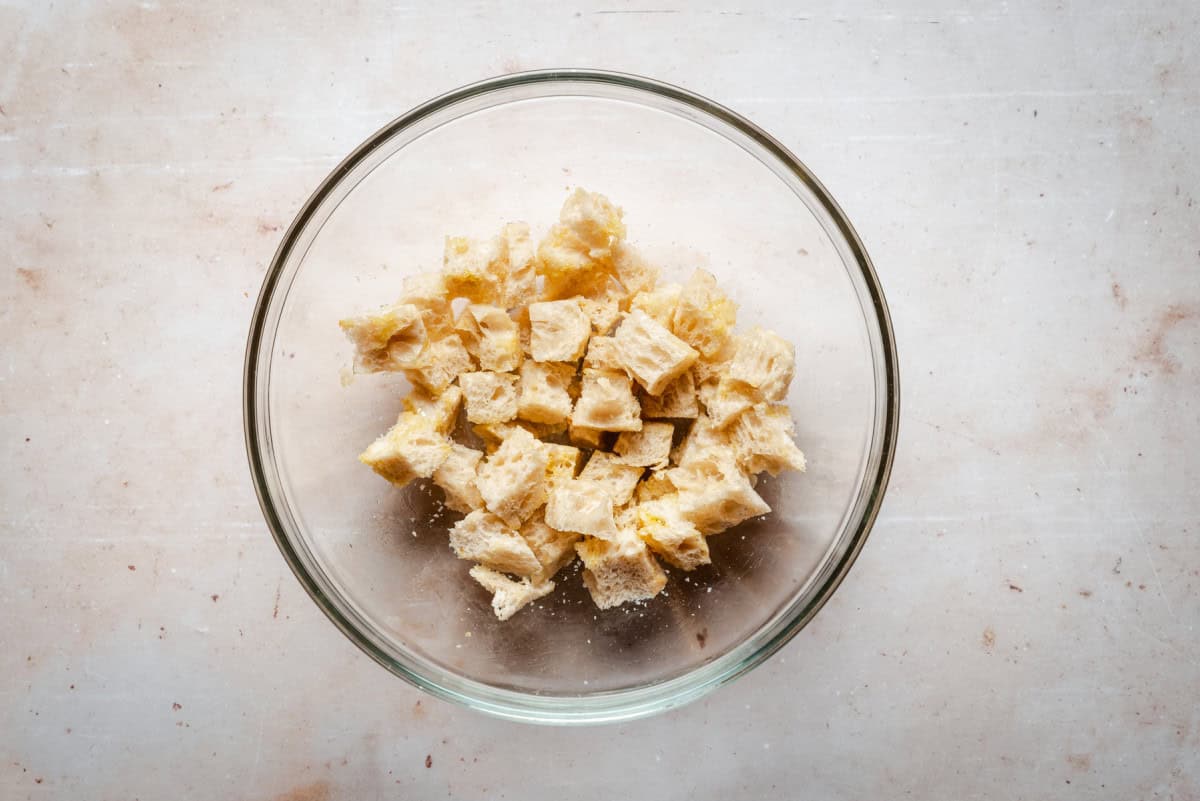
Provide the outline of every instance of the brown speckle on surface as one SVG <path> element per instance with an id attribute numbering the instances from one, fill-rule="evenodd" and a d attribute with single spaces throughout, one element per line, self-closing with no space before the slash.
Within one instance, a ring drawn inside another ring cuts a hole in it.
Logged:
<path id="1" fill-rule="evenodd" d="M 35 292 L 41 290 L 43 283 L 43 275 L 41 270 L 24 268 L 17 268 L 17 273 L 28 287 Z"/>
<path id="2" fill-rule="evenodd" d="M 1117 282 L 1113 282 L 1111 285 L 1111 294 L 1115 303 L 1122 309 L 1126 309 L 1128 301 L 1121 284 Z"/>
<path id="3" fill-rule="evenodd" d="M 1065 761 L 1074 768 L 1081 771 L 1088 771 L 1091 767 L 1091 754 L 1068 754 Z"/>
<path id="4" fill-rule="evenodd" d="M 229 189 L 233 186 L 234 182 L 230 181 L 225 183 L 214 185 L 211 190 L 213 192 L 219 192 L 224 191 Z"/>
<path id="5" fill-rule="evenodd" d="M 1170 332 L 1179 324 L 1197 317 L 1198 311 L 1194 306 L 1181 304 L 1171 304 L 1159 313 L 1154 323 L 1142 339 L 1134 356 L 1136 361 L 1155 367 L 1165 375 L 1174 375 L 1182 365 L 1167 350 L 1166 339 Z"/>
<path id="6" fill-rule="evenodd" d="M 210 597 L 213 602 L 216 603 L 219 599 L 219 594 L 212 594 Z"/>
<path id="7" fill-rule="evenodd" d="M 126 567 L 130 571 L 136 571 L 136 566 L 131 564 Z"/>
<path id="8" fill-rule="evenodd" d="M 1093 593 L 1091 590 L 1085 589 L 1078 590 L 1078 595 L 1084 598 L 1088 598 L 1092 597 Z"/>
<path id="9" fill-rule="evenodd" d="M 281 584 L 277 584 L 277 589 L 275 594 L 272 618 L 277 619 L 279 615 L 279 611 L 281 592 Z"/>
<path id="10" fill-rule="evenodd" d="M 419 698 L 414 704 L 412 708 L 412 715 L 414 718 L 421 719 L 425 717 L 427 713 Z"/>
<path id="11" fill-rule="evenodd" d="M 323 780 L 297 787 L 274 797 L 271 801 L 328 801 L 331 797 L 331 790 L 329 782 Z"/>
<path id="12" fill-rule="evenodd" d="M 1123 562 L 1123 557 L 1118 557 L 1112 569 L 1112 573 L 1118 575 L 1121 573 L 1121 566 Z"/>
<path id="13" fill-rule="evenodd" d="M 281 229 L 281 225 L 277 223 L 273 223 L 265 220 L 259 219 L 257 226 L 257 230 L 260 235 L 268 235 Z"/>
<path id="14" fill-rule="evenodd" d="M 177 711 L 182 709 L 182 705 L 177 702 L 173 702 L 172 705 L 172 709 L 173 711 Z"/>
<path id="15" fill-rule="evenodd" d="M 1138 584 L 1138 589 L 1143 591 L 1145 590 L 1147 585 L 1143 584 Z"/>
<path id="16" fill-rule="evenodd" d="M 34 779 L 34 780 L 36 784 L 42 784 L 44 780 L 42 777 L 38 777 Z"/>
<path id="17" fill-rule="evenodd" d="M 1007 585 L 1009 590 L 1014 591 L 1019 593 L 1023 593 L 1023 588 L 1016 584 L 1011 581 L 1009 581 Z"/>
<path id="18" fill-rule="evenodd" d="M 706 627 L 697 632 L 696 633 L 696 639 L 699 646 L 702 649 L 706 647 L 706 642 L 708 634 Z"/>
<path id="19" fill-rule="evenodd" d="M 432 756 L 427 753 L 424 763 L 426 768 L 432 768 Z"/>
<path id="20" fill-rule="evenodd" d="M 996 636 L 994 630 L 991 626 L 987 626 L 982 633 L 981 641 L 983 649 L 990 654 L 994 647 L 996 639 Z"/>

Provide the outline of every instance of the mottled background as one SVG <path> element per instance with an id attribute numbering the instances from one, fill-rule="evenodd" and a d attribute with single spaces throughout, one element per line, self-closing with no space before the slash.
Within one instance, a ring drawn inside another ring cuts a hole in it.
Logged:
<path id="1" fill-rule="evenodd" d="M 664 798 L 1200 798 L 1200 464 L 1193 454 L 1200 441 L 1200 222 L 1199 195 L 1200 7 L 1195 3 L 758 3 L 699 11 L 671 4 L 464 4 L 453 10 L 401 4 L 3 3 L 0 7 L 0 459 L 0 798 L 87 799 L 597 798 L 627 793 Z M 902 440 L 885 509 L 854 572 L 816 621 L 769 663 L 701 702 L 647 721 L 600 729 L 556 730 L 501 723 L 423 696 L 364 658 L 325 620 L 288 571 L 261 521 L 244 462 L 239 401 L 243 345 L 254 297 L 282 230 L 324 173 L 378 126 L 431 95 L 495 73 L 550 66 L 597 66 L 652 75 L 714 97 L 769 129 L 811 166 L 843 204 L 875 259 L 894 314 L 903 378 Z"/>

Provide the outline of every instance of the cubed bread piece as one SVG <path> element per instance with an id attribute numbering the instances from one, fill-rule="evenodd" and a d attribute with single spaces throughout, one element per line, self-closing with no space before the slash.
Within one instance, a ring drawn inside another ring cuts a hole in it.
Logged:
<path id="1" fill-rule="evenodd" d="M 622 220 L 622 211 L 602 195 L 578 188 L 565 200 L 560 212 L 560 223 L 567 228 L 589 253 L 593 259 L 610 259 L 612 246 L 625 237 L 625 227 Z"/>
<path id="2" fill-rule="evenodd" d="M 579 426 L 606 431 L 639 431 L 642 426 L 639 403 L 633 394 L 630 378 L 624 372 L 585 369 L 582 376 L 581 393 L 572 413 L 571 422 L 572 427 Z"/>
<path id="3" fill-rule="evenodd" d="M 674 424 L 661 422 L 645 422 L 640 432 L 624 432 L 619 435 L 613 449 L 625 464 L 641 467 L 661 468 L 667 465 L 674 432 Z"/>
<path id="4" fill-rule="evenodd" d="M 484 502 L 476 484 L 478 464 L 484 456 L 482 452 L 458 443 L 453 443 L 449 455 L 433 474 L 433 480 L 443 491 L 445 498 L 445 505 L 455 511 L 466 514 L 484 507 Z"/>
<path id="5" fill-rule="evenodd" d="M 431 341 L 416 366 L 404 371 L 409 380 L 435 394 L 445 391 L 460 374 L 474 369 L 474 362 L 456 332 L 451 331 L 444 337 Z"/>
<path id="6" fill-rule="evenodd" d="M 463 398 L 462 390 L 457 386 L 452 385 L 437 396 L 421 387 L 415 387 L 403 401 L 405 411 L 421 415 L 429 419 L 439 433 L 447 434 L 454 429 Z"/>
<path id="7" fill-rule="evenodd" d="M 557 482 L 550 491 L 546 503 L 545 520 L 548 525 L 560 531 L 570 531 L 606 539 L 614 537 L 616 533 L 613 515 L 613 502 L 608 490 L 600 483 L 579 479 Z"/>
<path id="8" fill-rule="evenodd" d="M 643 419 L 667 418 L 680 419 L 695 419 L 699 413 L 696 390 L 692 372 L 687 370 L 665 387 L 658 396 L 646 394 L 640 400 Z"/>
<path id="9" fill-rule="evenodd" d="M 700 402 L 704 405 L 706 413 L 716 427 L 721 428 L 752 407 L 756 401 L 756 391 L 749 386 L 735 382 L 726 377 L 712 379 L 700 385 L 697 391 Z"/>
<path id="10" fill-rule="evenodd" d="M 548 525 L 541 515 L 535 515 L 521 527 L 520 532 L 541 564 L 541 568 L 534 578 L 543 580 L 552 578 L 559 570 L 573 561 L 576 555 L 574 545 L 582 537 L 578 532 L 560 531 Z"/>
<path id="11" fill-rule="evenodd" d="M 539 439 L 560 434 L 565 430 L 565 426 L 560 425 L 535 423 L 523 420 L 515 420 L 507 422 L 488 424 L 477 424 L 471 426 L 472 430 L 483 440 L 486 452 L 491 453 L 495 451 L 505 439 L 518 429 L 524 430 Z"/>
<path id="12" fill-rule="evenodd" d="M 518 611 L 530 603 L 547 595 L 554 589 L 555 585 L 551 580 L 536 583 L 525 577 L 518 581 L 482 565 L 473 566 L 469 573 L 484 589 L 493 594 L 492 607 L 497 618 L 501 621 L 507 621 Z"/>
<path id="13" fill-rule="evenodd" d="M 462 297 L 476 303 L 490 303 L 503 302 L 503 290 L 507 266 L 503 239 L 498 238 L 475 240 L 464 237 L 447 237 L 445 242 L 443 275 L 448 297 Z"/>
<path id="14" fill-rule="evenodd" d="M 571 422 L 569 429 L 569 440 L 579 446 L 593 449 L 600 448 L 602 444 L 605 432 L 600 429 L 592 428 L 585 426 L 578 426 Z"/>
<path id="15" fill-rule="evenodd" d="M 443 337 L 451 331 L 453 326 L 453 316 L 443 277 L 440 271 L 416 274 L 404 277 L 402 281 L 403 290 L 398 303 L 413 305 L 419 309 L 428 335 L 431 340 Z"/>
<path id="16" fill-rule="evenodd" d="M 562 423 L 569 419 L 573 403 L 568 391 L 576 373 L 572 364 L 552 362 L 538 362 L 530 360 L 523 363 L 520 369 L 520 390 L 517 413 L 520 418 L 539 423 Z"/>
<path id="17" fill-rule="evenodd" d="M 518 328 L 518 334 L 522 351 L 527 358 L 532 358 L 532 336 L 528 305 L 511 310 L 510 315 L 514 320 Z"/>
<path id="18" fill-rule="evenodd" d="M 593 451 L 578 478 L 596 483 L 604 488 L 611 498 L 614 507 L 620 507 L 629 502 L 638 483 L 644 472 L 643 468 L 627 464 L 614 454 L 601 451 Z"/>
<path id="19" fill-rule="evenodd" d="M 481 371 L 464 373 L 459 376 L 459 383 L 464 393 L 468 421 L 475 423 L 500 423 L 512 420 L 517 416 L 518 406 L 518 378 L 515 374 Z"/>
<path id="20" fill-rule="evenodd" d="M 675 334 L 705 356 L 710 356 L 718 351 L 731 335 L 736 319 L 736 305 L 722 293 L 712 275 L 702 270 L 696 270 L 685 285 L 674 313 L 672 328 Z"/>
<path id="21" fill-rule="evenodd" d="M 624 241 L 620 241 L 613 248 L 612 264 L 615 275 L 629 294 L 633 295 L 646 292 L 654 289 L 659 273 L 658 269 L 650 265 L 635 248 Z"/>
<path id="22" fill-rule="evenodd" d="M 650 395 L 658 395 L 673 381 L 691 367 L 698 357 L 698 352 L 688 345 L 650 317 L 644 312 L 635 310 L 629 313 L 615 334 L 617 354 L 624 367 L 644 388 Z"/>
<path id="23" fill-rule="evenodd" d="M 574 479 L 582 456 L 580 449 L 573 446 L 553 443 L 541 443 L 547 455 L 546 482 L 548 492 L 557 483 Z"/>
<path id="24" fill-rule="evenodd" d="M 522 576 L 529 576 L 538 572 L 541 566 L 530 547 L 517 531 L 507 525 L 500 517 L 483 510 L 475 510 L 451 527 L 449 539 L 451 547 L 458 558 L 477 562 L 495 570 Z"/>
<path id="25" fill-rule="evenodd" d="M 632 297 L 629 307 L 629 311 L 641 311 L 665 327 L 670 328 L 673 323 L 675 310 L 682 292 L 682 286 L 676 283 L 668 283 L 651 290 L 642 291 Z"/>
<path id="26" fill-rule="evenodd" d="M 705 383 L 719 379 L 728 375 L 730 363 L 734 355 L 736 335 L 729 337 L 721 347 L 714 353 L 708 356 L 702 354 L 692 367 L 695 384 L 698 387 Z"/>
<path id="27" fill-rule="evenodd" d="M 575 299 L 541 302 L 530 304 L 529 313 L 531 332 L 530 346 L 533 358 L 537 361 L 573 362 L 583 356 L 591 331 L 591 323 Z"/>
<path id="28" fill-rule="evenodd" d="M 670 564 L 686 571 L 692 570 L 711 561 L 706 539 L 692 523 L 684 519 L 680 511 L 677 496 L 669 495 L 659 499 L 641 503 L 636 508 L 638 534 L 654 552 Z"/>
<path id="29" fill-rule="evenodd" d="M 673 464 L 684 466 L 693 461 L 704 458 L 714 453 L 731 453 L 732 447 L 728 439 L 728 432 L 718 428 L 706 414 L 700 414 L 692 424 L 687 433 L 672 452 L 670 459 Z"/>
<path id="30" fill-rule="evenodd" d="M 343 319 L 338 323 L 355 347 L 354 371 L 358 373 L 372 373 L 384 371 L 397 371 L 416 365 L 425 351 L 428 339 L 420 310 L 412 304 L 400 304 L 356 317 Z"/>
<path id="31" fill-rule="evenodd" d="M 597 538 L 587 538 L 576 544 L 576 550 L 584 564 L 583 580 L 593 600 L 600 609 L 608 609 L 627 602 L 645 600 L 654 597 L 665 587 L 666 577 L 661 567 L 654 559 L 645 543 L 632 531 L 622 530 L 612 542 Z"/>
<path id="32" fill-rule="evenodd" d="M 620 318 L 620 309 L 618 299 L 612 296 L 606 296 L 597 298 L 581 297 L 576 298 L 582 311 L 589 320 L 594 334 L 605 335 L 611 331 Z"/>
<path id="33" fill-rule="evenodd" d="M 518 326 L 505 310 L 497 306 L 485 304 L 469 304 L 454 324 L 468 350 L 477 360 L 482 370 L 502 372 L 515 371 L 521 364 L 523 357 Z"/>
<path id="34" fill-rule="evenodd" d="M 538 292 L 537 287 L 533 245 L 528 224 L 523 222 L 511 222 L 502 227 L 501 236 L 507 251 L 507 273 L 504 286 L 504 306 L 509 309 L 526 305 L 535 300 Z"/>
<path id="35" fill-rule="evenodd" d="M 615 338 L 608 336 L 592 336 L 589 342 L 587 350 L 583 363 L 584 368 L 623 371 L 623 367 L 617 355 Z"/>
<path id="36" fill-rule="evenodd" d="M 635 493 L 637 503 L 640 504 L 661 498 L 668 495 L 674 495 L 677 490 L 670 478 L 671 470 L 653 470 L 637 485 Z"/>
<path id="37" fill-rule="evenodd" d="M 403 486 L 415 478 L 429 478 L 450 454 L 451 444 L 447 437 L 438 431 L 430 419 L 412 412 L 403 412 L 394 426 L 368 446 L 359 457 L 360 461 L 389 481 L 399 486 Z"/>
<path id="38" fill-rule="evenodd" d="M 478 469 L 477 486 L 488 510 L 502 518 L 508 525 L 516 527 L 529 518 L 536 509 L 546 501 L 546 472 L 548 457 L 545 450 L 533 435 L 521 428 L 515 428 Z"/>
<path id="39" fill-rule="evenodd" d="M 759 404 L 741 415 L 730 425 L 730 440 L 733 446 L 739 466 L 748 473 L 767 472 L 774 476 L 786 469 L 804 471 L 806 467 L 805 457 L 793 441 L 794 425 L 787 407 L 783 405 Z"/>
<path id="40" fill-rule="evenodd" d="M 683 517 L 691 522 L 704 534 L 709 535 L 721 532 L 747 519 L 767 513 L 771 509 L 754 490 L 750 482 L 731 457 L 721 452 L 710 451 L 705 458 L 692 460 L 687 465 L 672 472 L 672 480 L 679 488 L 679 508 Z"/>
<path id="41" fill-rule="evenodd" d="M 744 384 L 757 389 L 764 401 L 777 402 L 784 400 L 794 373 L 794 348 L 792 344 L 774 332 L 755 327 L 750 331 L 735 338 L 736 344 L 728 375 L 730 380 Z"/>

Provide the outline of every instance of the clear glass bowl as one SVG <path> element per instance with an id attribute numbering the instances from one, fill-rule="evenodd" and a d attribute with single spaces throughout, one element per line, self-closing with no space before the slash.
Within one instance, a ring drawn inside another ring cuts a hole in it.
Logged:
<path id="1" fill-rule="evenodd" d="M 245 365 L 245 429 L 250 466 L 267 523 L 290 566 L 315 602 L 351 640 L 386 669 L 433 694 L 501 717 L 547 723 L 579 723 L 633 719 L 693 700 L 762 662 L 805 626 L 843 580 L 867 536 L 884 494 L 895 448 L 898 407 L 897 361 L 887 308 L 870 260 L 847 219 L 815 176 L 779 143 L 739 115 L 688 91 L 624 74 L 566 70 L 515 74 L 474 84 L 430 101 L 386 126 L 348 156 L 322 183 L 290 226 L 270 267 L 254 312 Z M 554 594 L 502 624 L 494 619 L 487 594 L 466 576 L 469 564 L 454 558 L 447 545 L 448 513 L 438 514 L 435 487 L 392 488 L 356 461 L 360 450 L 394 421 L 407 385 L 402 375 L 367 375 L 342 385 L 352 351 L 337 326 L 339 317 L 395 299 L 404 274 L 439 267 L 444 234 L 491 235 L 504 221 L 521 219 L 544 231 L 574 185 L 605 194 L 624 208 L 630 238 L 671 278 L 702 265 L 740 305 L 739 326 L 765 325 L 797 344 L 797 369 L 789 400 L 809 470 L 759 482 L 773 513 L 711 539 L 713 565 L 688 574 L 672 570 L 666 590 L 650 603 L 601 612 L 589 600 L 575 568 L 564 573 Z"/>

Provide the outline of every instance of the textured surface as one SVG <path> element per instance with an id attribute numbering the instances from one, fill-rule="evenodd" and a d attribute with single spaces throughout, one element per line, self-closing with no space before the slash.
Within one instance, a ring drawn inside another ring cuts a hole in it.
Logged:
<path id="1" fill-rule="evenodd" d="M 611 798 L 630 783 L 662 797 L 1200 798 L 1200 517 L 1197 389 L 1200 349 L 1200 119 L 1200 9 L 1194 3 L 1007 5 L 814 3 L 786 11 L 766 3 L 703 13 L 624 4 L 437 11 L 396 4 L 353 3 L 346 11 L 146 2 L 0 5 L 0 330 L 6 339 L 0 369 L 0 798 L 134 798 Z M 254 296 L 281 231 L 326 170 L 379 125 L 430 95 L 494 73 L 547 66 L 595 66 L 643 73 L 688 86 L 752 117 L 802 157 L 842 202 L 876 260 L 895 318 L 905 388 L 901 444 L 885 510 L 852 576 L 813 624 L 768 664 L 699 703 L 650 720 L 608 729 L 550 730 L 497 722 L 425 697 L 360 656 L 302 593 L 264 529 L 244 465 L 239 409 L 242 347 Z"/>

